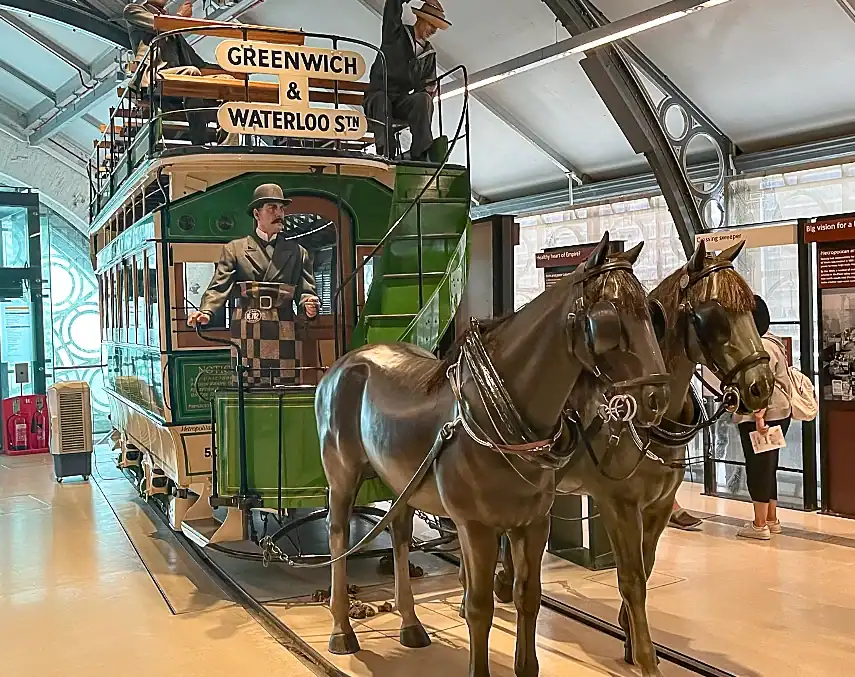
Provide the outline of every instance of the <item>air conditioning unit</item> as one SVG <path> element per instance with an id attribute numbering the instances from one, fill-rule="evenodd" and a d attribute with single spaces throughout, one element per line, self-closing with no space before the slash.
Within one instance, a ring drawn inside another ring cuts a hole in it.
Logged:
<path id="1" fill-rule="evenodd" d="M 86 481 L 91 473 L 93 442 L 90 390 L 88 383 L 84 381 L 59 382 L 48 388 L 48 408 L 50 416 L 50 450 L 54 463 L 54 470 L 57 481 L 61 483 L 65 477 L 81 475 Z"/>

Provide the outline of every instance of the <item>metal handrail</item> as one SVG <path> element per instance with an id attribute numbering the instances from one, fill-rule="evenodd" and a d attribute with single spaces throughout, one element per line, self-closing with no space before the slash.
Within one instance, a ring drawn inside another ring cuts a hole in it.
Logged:
<path id="1" fill-rule="evenodd" d="M 325 33 L 306 32 L 274 27 L 254 27 L 238 25 L 230 23 L 220 23 L 209 26 L 198 26 L 176 29 L 157 34 L 150 42 L 134 73 L 129 80 L 133 80 L 142 68 L 148 68 L 149 73 L 148 96 L 149 103 L 148 120 L 143 126 L 150 126 L 156 118 L 163 119 L 163 114 L 154 115 L 155 89 L 155 56 L 161 41 L 180 35 L 191 33 L 203 34 L 226 27 L 240 30 L 243 34 L 243 39 L 247 40 L 249 30 L 268 32 L 272 34 L 293 35 L 301 35 L 307 38 L 330 40 L 337 46 L 339 42 L 364 47 L 371 50 L 380 57 L 383 69 L 383 91 L 388 92 L 388 71 L 385 55 L 379 47 L 363 40 Z M 110 140 L 109 157 L 110 164 L 106 169 L 111 183 L 117 169 L 124 157 L 119 157 L 115 149 L 115 126 L 119 119 L 115 114 L 116 110 L 130 111 L 130 107 L 122 104 L 129 103 L 140 94 L 128 85 L 120 99 L 118 107 L 111 112 L 108 128 L 98 141 Z M 90 218 L 94 218 L 92 206 L 103 191 L 104 185 L 100 170 L 101 150 L 99 142 L 90 157 L 88 171 L 90 182 Z M 387 107 L 385 128 L 387 136 L 386 157 L 390 159 L 391 145 L 391 134 L 390 130 L 391 114 Z M 128 134 L 128 145 L 124 153 L 128 161 L 128 174 L 134 170 L 130 153 L 130 139 Z M 154 139 L 150 136 L 149 153 L 154 154 Z M 249 81 L 247 77 L 246 86 L 248 94 Z M 123 130 L 127 128 L 127 124 L 123 124 Z M 340 108 L 337 102 L 335 108 Z M 126 123 L 129 118 L 124 118 Z"/>
<path id="2" fill-rule="evenodd" d="M 464 103 L 454 137 L 442 162 L 437 168 L 431 178 L 424 186 L 405 211 L 389 229 L 367 256 L 357 265 L 351 273 L 339 287 L 333 298 L 333 302 L 337 301 L 343 289 L 353 281 L 356 276 L 375 255 L 384 246 L 410 213 L 415 205 L 419 204 L 430 186 L 434 183 L 448 163 L 451 155 L 459 139 L 462 138 L 461 131 L 466 121 L 467 131 L 465 135 L 467 142 L 467 168 L 469 164 L 469 136 L 468 132 L 469 110 L 468 70 L 462 64 L 436 78 L 438 83 L 443 79 L 453 74 L 459 70 L 463 73 L 464 87 Z M 419 271 L 419 284 L 422 285 L 422 272 Z M 419 233 L 419 242 L 421 247 L 421 233 Z"/>

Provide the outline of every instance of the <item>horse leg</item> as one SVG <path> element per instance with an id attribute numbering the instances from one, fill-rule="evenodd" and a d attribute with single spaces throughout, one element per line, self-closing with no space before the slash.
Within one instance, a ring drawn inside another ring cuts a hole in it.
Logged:
<path id="1" fill-rule="evenodd" d="M 643 533 L 642 550 L 646 579 L 649 580 L 653 570 L 658 542 L 667 525 L 673 509 L 673 492 L 665 498 L 645 508 L 642 513 L 643 527 Z M 629 623 L 627 607 L 625 601 L 621 606 L 619 621 L 622 627 L 627 634 L 627 639 L 625 643 L 625 661 L 632 664 L 632 642 L 629 631 Z"/>
<path id="2" fill-rule="evenodd" d="M 517 622 L 515 662 L 515 676 L 520 677 L 536 677 L 539 673 L 539 666 L 536 653 L 536 623 L 541 601 L 541 566 L 543 554 L 548 540 L 550 522 L 547 516 L 538 519 L 525 527 L 515 529 L 510 532 L 510 544 L 515 570 L 513 589 L 513 597 L 517 612 Z"/>
<path id="3" fill-rule="evenodd" d="M 498 554 L 498 540 L 499 534 L 496 530 L 479 523 L 467 522 L 458 525 L 458 530 L 465 569 L 466 584 L 464 596 L 465 618 L 468 626 L 470 642 L 470 658 L 469 677 L 489 677 L 489 656 L 488 641 L 494 612 L 493 591 L 493 580 Z"/>
<path id="4" fill-rule="evenodd" d="M 501 535 L 500 551 L 501 569 L 496 573 L 494 581 L 494 592 L 498 601 L 504 603 L 510 603 L 513 599 L 514 566 L 510 545 L 507 534 Z"/>
<path id="5" fill-rule="evenodd" d="M 344 459 L 337 455 L 334 471 L 327 467 L 329 459 L 334 454 L 324 454 L 324 465 L 329 484 L 329 511 L 328 518 L 330 553 L 333 558 L 339 557 L 348 550 L 350 534 L 350 521 L 361 478 L 359 470 L 347 467 Z M 330 606 L 333 617 L 333 627 L 329 642 L 329 651 L 333 654 L 352 654 L 360 650 L 359 643 L 350 623 L 349 614 L 350 605 L 347 584 L 346 559 L 342 559 L 332 564 L 332 578 Z"/>
<path id="6" fill-rule="evenodd" d="M 600 512 L 611 539 L 617 564 L 618 584 L 621 596 L 626 607 L 624 621 L 628 626 L 625 630 L 629 639 L 632 662 L 641 669 L 643 677 L 661 677 L 653 644 L 650 634 L 645 609 L 646 602 L 647 580 L 643 557 L 642 543 L 643 537 L 641 509 L 637 504 L 611 500 L 600 503 Z"/>
<path id="7" fill-rule="evenodd" d="M 466 593 L 468 586 L 466 576 L 466 570 L 465 561 L 463 557 L 462 550 L 461 553 L 459 568 L 459 582 L 463 590 L 463 594 L 459 609 L 459 616 L 465 620 Z"/>
<path id="8" fill-rule="evenodd" d="M 410 578 L 409 558 L 409 547 L 412 539 L 414 510 L 408 506 L 404 506 L 398 516 L 393 519 L 391 526 L 395 574 L 395 590 L 396 606 L 402 618 L 402 622 L 399 638 L 402 645 L 411 648 L 419 648 L 429 646 L 431 641 L 427 633 L 416 615 L 414 600 Z"/>

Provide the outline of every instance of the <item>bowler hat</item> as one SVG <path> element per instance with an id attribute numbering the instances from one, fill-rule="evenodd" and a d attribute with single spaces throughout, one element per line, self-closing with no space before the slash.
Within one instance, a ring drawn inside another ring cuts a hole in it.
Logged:
<path id="1" fill-rule="evenodd" d="M 255 190 L 253 195 L 253 199 L 249 204 L 247 210 L 249 215 L 253 216 L 253 210 L 261 207 L 268 203 L 279 203 L 286 207 L 292 200 L 284 197 L 282 188 L 276 184 L 270 183 L 258 186 Z"/>
<path id="2" fill-rule="evenodd" d="M 413 9 L 413 13 L 417 16 L 432 24 L 437 28 L 443 30 L 448 28 L 452 25 L 446 18 L 444 10 L 439 0 L 426 0 L 419 9 Z"/>

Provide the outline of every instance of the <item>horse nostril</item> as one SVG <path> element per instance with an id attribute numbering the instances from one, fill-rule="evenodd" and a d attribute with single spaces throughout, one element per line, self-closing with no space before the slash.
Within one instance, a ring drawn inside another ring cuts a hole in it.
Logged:
<path id="1" fill-rule="evenodd" d="M 654 390 L 648 394 L 648 406 L 651 412 L 659 412 L 659 399 L 656 391 Z"/>

